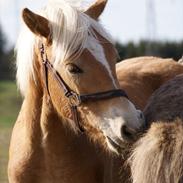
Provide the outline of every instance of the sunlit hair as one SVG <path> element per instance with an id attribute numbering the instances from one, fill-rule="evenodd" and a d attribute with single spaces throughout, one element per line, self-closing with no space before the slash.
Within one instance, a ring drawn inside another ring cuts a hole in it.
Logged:
<path id="1" fill-rule="evenodd" d="M 54 63 L 55 67 L 61 62 L 71 57 L 75 57 L 79 55 L 83 50 L 86 46 L 92 35 L 95 40 L 96 38 L 96 32 L 103 36 L 106 39 L 111 42 L 113 42 L 109 34 L 107 34 L 103 27 L 99 23 L 88 16 L 82 11 L 80 6 L 78 6 L 79 1 L 75 4 L 73 0 L 70 1 L 66 0 L 50 0 L 45 8 L 39 14 L 45 17 L 49 20 L 52 38 L 52 58 L 51 62 Z M 35 57 L 34 52 L 35 45 L 39 45 L 38 44 L 40 40 L 24 25 L 18 39 L 16 47 L 17 53 L 17 82 L 21 92 L 24 96 L 29 82 L 30 77 L 34 78 L 34 61 Z"/>

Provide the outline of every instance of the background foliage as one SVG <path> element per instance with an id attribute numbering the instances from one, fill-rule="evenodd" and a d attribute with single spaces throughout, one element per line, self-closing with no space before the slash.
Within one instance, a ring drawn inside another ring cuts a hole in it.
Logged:
<path id="1" fill-rule="evenodd" d="M 2 30 L 0 26 L 0 183 L 8 183 L 7 176 L 8 153 L 9 141 L 11 134 L 12 128 L 18 114 L 18 112 L 20 108 L 21 102 L 21 98 L 16 87 L 15 80 L 14 64 L 13 59 L 14 61 L 13 54 L 13 49 L 7 49 L 7 42 L 4 35 Z"/>
<path id="2" fill-rule="evenodd" d="M 15 82 L 11 81 L 0 81 L 0 183 L 7 183 L 7 173 L 8 153 L 9 141 L 11 134 L 11 132 L 13 124 L 14 123 L 21 105 L 21 98 L 17 91 Z"/>
<path id="3" fill-rule="evenodd" d="M 155 41 L 157 42 L 151 42 L 143 40 L 138 43 L 136 43 L 130 42 L 126 44 L 122 44 L 118 42 L 117 42 L 116 46 L 118 50 L 120 56 L 120 60 L 133 57 L 142 56 L 146 55 L 147 56 L 155 56 L 165 58 L 173 58 L 174 60 L 178 60 L 182 57 L 183 51 L 183 41 L 179 42 L 161 42 Z"/>
<path id="4" fill-rule="evenodd" d="M 11 49 L 7 49 L 7 44 L 6 39 L 4 35 L 1 26 L 0 29 L 0 80 L 13 80 L 15 75 L 14 73 L 15 73 L 13 68 L 15 68 L 14 65 L 14 61 L 13 63 L 14 57 L 13 48 Z"/>

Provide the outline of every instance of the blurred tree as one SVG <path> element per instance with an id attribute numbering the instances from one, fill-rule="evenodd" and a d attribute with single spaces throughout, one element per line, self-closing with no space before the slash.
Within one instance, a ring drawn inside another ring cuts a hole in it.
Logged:
<path id="1" fill-rule="evenodd" d="M 6 50 L 7 42 L 1 26 L 0 27 L 0 80 L 13 80 L 14 78 L 14 74 L 12 65 L 13 61 L 12 63 L 13 57 L 13 49 L 12 49 L 8 51 Z"/>
<path id="2" fill-rule="evenodd" d="M 182 57 L 183 53 L 183 41 L 178 43 L 176 42 L 151 42 L 143 40 L 138 43 L 136 43 L 130 42 L 126 44 L 122 44 L 118 42 L 116 43 L 116 47 L 119 53 L 120 57 L 119 61 L 125 59 L 133 57 L 144 56 L 144 55 L 149 56 L 154 56 L 166 58 L 172 58 L 176 60 L 178 60 Z M 150 50 L 152 51 L 149 51 Z"/>
<path id="3" fill-rule="evenodd" d="M 1 24 L 0 27 L 0 57 L 1 59 L 5 51 L 5 46 L 6 42 L 5 38 L 3 34 Z"/>

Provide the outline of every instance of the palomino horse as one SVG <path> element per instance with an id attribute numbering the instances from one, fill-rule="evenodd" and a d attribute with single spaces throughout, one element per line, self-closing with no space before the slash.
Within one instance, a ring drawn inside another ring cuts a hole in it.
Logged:
<path id="1" fill-rule="evenodd" d="M 106 1 L 99 0 L 86 11 L 82 11 L 73 4 L 63 0 L 57 1 L 50 1 L 40 15 L 34 13 L 27 9 L 23 10 L 23 19 L 26 25 L 21 34 L 17 46 L 17 78 L 20 89 L 25 98 L 17 120 L 13 130 L 10 147 L 10 155 L 8 171 L 10 183 L 62 183 L 86 183 L 119 182 L 119 176 L 116 181 L 112 179 L 111 168 L 110 163 L 112 159 L 104 149 L 109 149 L 113 151 L 120 150 L 126 142 L 128 143 L 144 124 L 142 113 L 135 108 L 128 98 L 123 90 L 119 89 L 119 84 L 117 80 L 115 69 L 115 63 L 117 56 L 116 51 L 109 36 L 98 22 L 96 21 L 105 7 Z M 117 175 L 119 170 L 114 170 Z M 90 139 L 94 140 L 95 144 Z"/>
<path id="2" fill-rule="evenodd" d="M 130 160 L 132 175 L 133 183 L 183 183 L 183 109 L 183 74 L 182 74 L 169 81 L 162 86 L 156 91 L 154 93 L 150 99 L 144 111 L 147 121 L 149 125 L 151 124 L 150 128 L 144 136 L 136 143 L 134 151 Z"/>
<path id="3" fill-rule="evenodd" d="M 177 75 L 183 73 L 183 65 L 177 62 L 176 62 L 172 59 L 166 59 L 154 57 L 138 57 L 136 58 L 128 59 L 121 62 L 116 65 L 117 75 L 121 88 L 122 88 L 126 91 L 128 95 L 130 100 L 140 109 L 143 110 L 146 105 L 149 98 L 156 89 L 157 89 L 163 84 L 170 79 L 174 78 Z"/>

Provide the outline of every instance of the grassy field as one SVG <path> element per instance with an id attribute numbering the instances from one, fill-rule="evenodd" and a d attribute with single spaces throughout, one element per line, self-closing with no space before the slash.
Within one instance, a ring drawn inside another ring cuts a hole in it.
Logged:
<path id="1" fill-rule="evenodd" d="M 21 102 L 21 98 L 16 88 L 16 86 L 14 82 L 6 81 L 0 81 L 0 183 L 8 183 L 7 176 L 7 170 L 8 154 L 8 150 L 9 144 L 12 128 L 18 114 L 20 108 Z"/>

